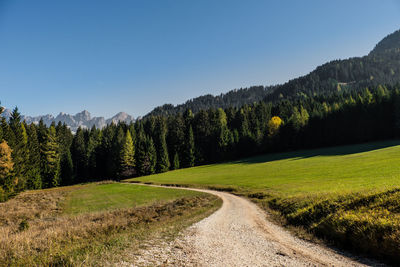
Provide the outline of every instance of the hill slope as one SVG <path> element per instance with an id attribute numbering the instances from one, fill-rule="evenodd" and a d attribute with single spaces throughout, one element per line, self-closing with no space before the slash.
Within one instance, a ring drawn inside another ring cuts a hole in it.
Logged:
<path id="1" fill-rule="evenodd" d="M 182 104 L 175 106 L 171 104 L 166 104 L 162 106 L 157 107 L 145 116 L 158 115 L 172 115 L 178 113 L 183 113 L 185 110 L 190 109 L 195 113 L 201 110 L 207 109 L 212 107 L 216 108 L 239 107 L 244 104 L 248 104 L 261 101 L 270 93 L 272 87 L 256 86 L 251 87 L 232 90 L 227 93 L 214 96 L 210 94 L 191 99 Z"/>
<path id="2" fill-rule="evenodd" d="M 268 155 L 220 164 L 209 165 L 179 170 L 161 174 L 137 178 L 131 180 L 160 184 L 179 184 L 224 190 L 247 196 L 265 208 L 267 207 L 278 211 L 290 224 L 302 226 L 313 233 L 335 242 L 339 245 L 348 247 L 365 253 L 396 262 L 400 260 L 400 158 L 400 141 L 392 141 L 321 149 Z"/>
<path id="3" fill-rule="evenodd" d="M 157 107 L 147 115 L 164 115 L 175 114 L 190 109 L 195 113 L 201 109 L 216 108 L 225 108 L 231 106 L 237 107 L 262 100 L 269 101 L 277 101 L 281 99 L 290 99 L 321 94 L 328 94 L 346 88 L 356 90 L 360 88 L 375 86 L 380 84 L 389 85 L 394 85 L 400 82 L 400 30 L 389 35 L 379 42 L 369 54 L 363 57 L 356 57 L 343 60 L 335 60 L 322 65 L 307 75 L 291 80 L 284 84 L 275 86 L 256 86 L 237 90 L 233 90 L 227 93 L 216 96 L 208 95 L 198 97 L 176 106 L 169 104 Z"/>

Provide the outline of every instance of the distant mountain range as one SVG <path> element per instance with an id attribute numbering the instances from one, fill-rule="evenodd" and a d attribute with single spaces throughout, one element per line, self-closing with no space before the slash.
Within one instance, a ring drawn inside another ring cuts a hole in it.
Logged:
<path id="1" fill-rule="evenodd" d="M 368 55 L 361 57 L 355 57 L 343 60 L 335 60 L 322 65 L 318 67 L 313 71 L 306 75 L 289 81 L 283 84 L 274 86 L 256 86 L 232 90 L 227 93 L 215 96 L 211 95 L 206 95 L 191 99 L 182 104 L 177 105 L 167 104 L 157 107 L 145 116 L 156 115 L 170 115 L 183 112 L 187 109 L 191 109 L 195 113 L 202 109 L 215 108 L 240 107 L 246 104 L 251 104 L 263 100 L 267 102 L 271 101 L 274 102 L 285 99 L 294 99 L 320 95 L 326 95 L 343 89 L 356 90 L 379 85 L 395 85 L 400 84 L 400 29 L 381 40 Z"/>
<path id="2" fill-rule="evenodd" d="M 119 112 L 114 116 L 106 120 L 104 117 L 91 117 L 91 114 L 86 110 L 81 112 L 74 115 L 67 114 L 62 112 L 55 117 L 49 114 L 34 117 L 21 115 L 21 119 L 26 121 L 28 124 L 32 123 L 37 124 L 42 119 L 46 125 L 50 125 L 53 121 L 56 123 L 60 122 L 66 124 L 71 130 L 75 132 L 79 127 L 84 128 L 90 128 L 94 126 L 98 128 L 103 128 L 108 124 L 122 122 L 130 123 L 130 122 L 134 121 L 134 117 L 124 112 Z M 6 108 L 1 115 L 7 119 L 11 117 L 12 110 Z"/>

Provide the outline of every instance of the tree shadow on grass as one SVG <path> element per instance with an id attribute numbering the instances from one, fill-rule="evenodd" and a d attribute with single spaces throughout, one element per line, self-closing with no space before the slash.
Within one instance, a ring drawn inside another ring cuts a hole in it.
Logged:
<path id="1" fill-rule="evenodd" d="M 332 156 L 347 155 L 365 152 L 381 149 L 394 146 L 400 145 L 400 140 L 389 140 L 387 141 L 375 142 L 341 146 L 329 147 L 307 150 L 302 150 L 289 152 L 275 153 L 267 154 L 235 161 L 233 163 L 246 164 L 250 164 L 261 163 L 279 160 L 289 159 L 296 160 L 318 156 Z"/>

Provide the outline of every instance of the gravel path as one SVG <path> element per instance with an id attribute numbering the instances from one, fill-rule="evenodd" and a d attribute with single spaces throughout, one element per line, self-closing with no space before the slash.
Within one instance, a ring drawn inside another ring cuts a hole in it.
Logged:
<path id="1" fill-rule="evenodd" d="M 158 242 L 157 245 L 151 244 L 135 258 L 135 266 L 226 266 L 366 266 L 366 265 L 338 253 L 330 249 L 323 247 L 298 239 L 282 228 L 269 221 L 266 217 L 266 213 L 248 200 L 228 193 L 209 190 L 192 189 L 197 191 L 206 192 L 220 197 L 223 201 L 222 207 L 212 215 L 193 225 L 186 230 L 175 240 L 169 243 Z M 367 265 L 376 265 L 368 261 Z"/>

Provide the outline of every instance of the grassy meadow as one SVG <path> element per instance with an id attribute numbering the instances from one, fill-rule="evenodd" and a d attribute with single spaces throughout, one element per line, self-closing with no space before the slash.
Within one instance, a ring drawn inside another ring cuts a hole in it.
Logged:
<path id="1" fill-rule="evenodd" d="M 134 252 L 148 243 L 155 242 L 160 239 L 171 238 L 184 228 L 208 215 L 218 208 L 221 201 L 210 195 L 192 191 L 160 188 L 137 185 L 114 183 L 95 183 L 43 190 L 27 191 L 4 203 L 0 203 L 0 266 L 93 266 L 118 264 L 121 260 L 128 261 L 133 260 Z"/>
<path id="2" fill-rule="evenodd" d="M 343 246 L 381 258 L 395 261 L 400 259 L 400 140 L 319 149 L 266 155 L 237 161 L 178 170 L 170 172 L 127 180 L 133 182 L 142 182 L 158 184 L 171 184 L 211 188 L 228 191 L 248 197 L 266 209 L 278 211 L 290 225 L 300 226 L 317 235 Z"/>
<path id="3" fill-rule="evenodd" d="M 130 186 L 126 184 L 114 183 L 108 184 L 88 184 L 78 190 L 72 191 L 65 199 L 63 207 L 63 212 L 67 214 L 78 214 L 92 212 L 100 212 L 110 210 L 146 206 L 187 197 L 202 196 L 202 193 L 185 190 L 180 190 L 168 189 L 157 187 L 139 186 Z"/>

